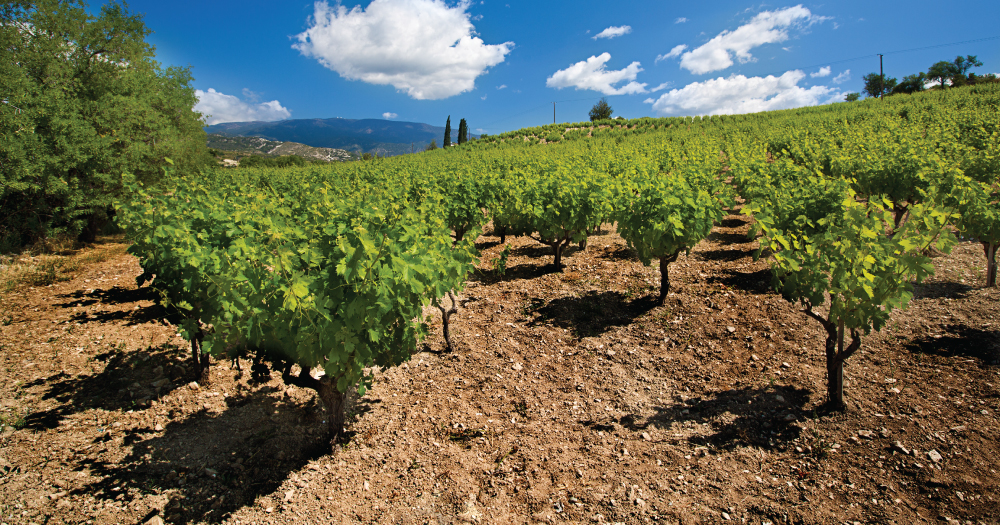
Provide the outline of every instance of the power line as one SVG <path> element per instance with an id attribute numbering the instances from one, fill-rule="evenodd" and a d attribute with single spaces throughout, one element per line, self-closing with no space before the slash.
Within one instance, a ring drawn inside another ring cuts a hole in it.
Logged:
<path id="1" fill-rule="evenodd" d="M 934 45 L 898 50 L 882 53 L 877 53 L 860 56 L 852 58 L 825 62 L 812 65 L 789 68 L 779 71 L 767 73 L 760 76 L 779 75 L 791 70 L 807 70 L 817 67 L 841 64 L 875 57 L 885 55 L 899 54 L 904 53 L 951 46 L 1000 39 L 1000 36 L 994 36 L 968 40 Z"/>

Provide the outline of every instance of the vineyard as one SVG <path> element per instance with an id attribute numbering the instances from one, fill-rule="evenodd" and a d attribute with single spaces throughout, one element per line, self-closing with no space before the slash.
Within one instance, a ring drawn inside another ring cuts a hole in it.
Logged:
<path id="1" fill-rule="evenodd" d="M 67 315 L 36 299 L 43 287 L 3 303 L 13 314 L 0 333 L 6 353 L 41 326 L 39 308 L 65 327 L 34 353 L 4 355 L 6 370 L 35 365 L 36 379 L 4 387 L 5 408 L 0 494 L 31 493 L 21 503 L 0 505 L 0 521 L 195 522 L 526 522 L 739 522 L 810 523 L 939 521 L 995 523 L 1000 354 L 996 328 L 996 250 L 1000 237 L 1000 88 L 984 85 L 821 107 L 736 116 L 598 121 L 525 129 L 416 155 L 324 166 L 222 169 L 150 187 L 127 175 L 116 217 L 134 258 L 120 258 L 107 278 L 49 286 Z M 68 473 L 39 475 L 19 459 L 58 464 Z M 37 443 L 71 433 L 79 441 L 59 447 Z M 54 350 L 57 369 L 35 364 Z"/>

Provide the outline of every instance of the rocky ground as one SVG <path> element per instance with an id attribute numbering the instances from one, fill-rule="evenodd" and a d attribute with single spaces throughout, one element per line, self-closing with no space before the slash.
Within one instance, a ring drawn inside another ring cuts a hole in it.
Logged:
<path id="1" fill-rule="evenodd" d="M 453 325 L 454 351 L 445 350 L 437 319 L 433 336 L 405 365 L 379 373 L 373 390 L 351 402 L 347 441 L 332 448 L 323 432 L 324 411 L 312 392 L 282 385 L 279 375 L 258 383 L 226 362 L 213 364 L 210 380 L 199 385 L 187 365 L 187 348 L 147 287 L 136 289 L 134 278 L 142 272 L 135 259 L 125 254 L 84 268 L 72 280 L 14 290 L 0 300 L 0 523 L 542 523 L 999 523 L 1000 406 L 999 290 L 983 288 L 985 259 L 978 244 L 962 243 L 949 255 L 935 259 L 936 276 L 918 287 L 916 299 L 881 332 L 870 336 L 846 366 L 848 411 L 824 412 L 825 370 L 820 326 L 770 290 L 767 262 L 753 260 L 744 217 L 732 215 L 706 240 L 670 267 L 673 288 L 665 306 L 655 305 L 659 269 L 639 264 L 612 229 L 591 238 L 587 251 L 571 250 L 563 272 L 552 271 L 550 250 L 527 238 L 508 239 L 512 247 L 508 271 L 502 276 L 489 269 L 502 248 L 495 236 L 480 237 L 484 263 L 461 295 Z"/>

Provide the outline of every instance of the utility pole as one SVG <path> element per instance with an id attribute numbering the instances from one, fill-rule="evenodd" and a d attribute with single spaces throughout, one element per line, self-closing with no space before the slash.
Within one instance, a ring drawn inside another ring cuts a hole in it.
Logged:
<path id="1" fill-rule="evenodd" d="M 880 91 L 879 95 L 880 101 L 883 97 L 884 89 L 884 83 L 883 60 L 883 54 L 877 54 L 880 58 Z"/>
<path id="2" fill-rule="evenodd" d="M 553 104 L 553 124 L 557 123 L 556 122 L 556 102 L 552 102 Z"/>

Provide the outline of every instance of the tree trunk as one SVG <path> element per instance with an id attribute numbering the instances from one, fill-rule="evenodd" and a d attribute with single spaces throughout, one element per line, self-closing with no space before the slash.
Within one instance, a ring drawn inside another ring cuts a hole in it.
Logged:
<path id="1" fill-rule="evenodd" d="M 670 286 L 668 267 L 668 265 L 676 260 L 679 254 L 676 253 L 672 255 L 661 257 L 659 263 L 661 275 L 661 287 L 658 299 L 658 303 L 662 306 L 665 302 Z"/>
<path id="2" fill-rule="evenodd" d="M 826 361 L 828 380 L 828 405 L 831 409 L 840 410 L 845 409 L 843 363 L 860 348 L 861 336 L 856 329 L 851 329 L 851 343 L 844 347 L 845 327 L 843 320 L 835 323 L 815 313 L 810 308 L 802 311 L 819 322 L 820 322 L 827 334 L 825 343 Z"/>
<path id="3" fill-rule="evenodd" d="M 834 409 L 843 409 L 845 405 L 843 388 L 844 384 L 843 375 L 843 360 L 835 360 L 832 362 L 828 362 L 827 366 L 828 378 L 828 395 L 830 407 Z"/>
<path id="4" fill-rule="evenodd" d="M 336 387 L 336 381 L 329 376 L 325 375 L 318 379 L 313 378 L 310 374 L 311 367 L 306 366 L 302 367 L 298 375 L 291 375 L 292 364 L 286 362 L 282 375 L 282 380 L 286 384 L 315 390 L 327 411 L 327 423 L 331 440 L 337 440 L 343 432 L 346 416 L 346 392 L 339 392 Z"/>
<path id="5" fill-rule="evenodd" d="M 201 384 L 207 384 L 210 379 L 209 366 L 210 368 L 210 357 L 208 353 L 202 351 L 200 343 L 204 336 L 203 332 L 199 331 L 191 340 L 192 358 L 192 364 L 196 381 Z"/>
<path id="6" fill-rule="evenodd" d="M 552 245 L 555 253 L 554 264 L 557 269 L 561 269 L 562 265 L 561 261 L 563 252 L 566 246 L 570 243 L 570 239 L 568 235 L 563 239 L 559 239 Z"/>
<path id="7" fill-rule="evenodd" d="M 987 260 L 987 287 L 995 287 L 996 285 L 997 264 L 996 259 L 996 252 L 997 244 L 993 242 L 983 242 Z"/>
<path id="8" fill-rule="evenodd" d="M 324 376 L 317 381 L 318 385 L 316 390 L 327 411 L 328 420 L 327 418 L 328 428 L 331 438 L 335 440 L 343 433 L 346 416 L 346 394 L 338 391 L 334 382 L 329 376 Z"/>
<path id="9" fill-rule="evenodd" d="M 507 231 L 507 227 L 505 226 L 501 226 L 500 229 L 499 234 L 500 240 L 500 244 L 505 244 L 506 237 Z"/>
<path id="10" fill-rule="evenodd" d="M 457 302 L 452 292 L 450 290 L 447 295 L 451 298 L 452 304 L 451 308 L 447 309 L 440 303 L 436 305 L 441 312 L 442 316 L 443 334 L 448 351 L 451 352 L 454 350 L 450 337 L 450 316 L 455 313 L 457 313 Z"/>
<path id="11" fill-rule="evenodd" d="M 844 405 L 843 382 L 843 360 L 841 357 L 844 352 L 844 323 L 842 320 L 837 327 L 836 332 L 836 353 L 831 360 L 828 358 L 827 366 L 828 376 L 828 395 L 829 403 L 832 408 L 842 408 Z"/>

